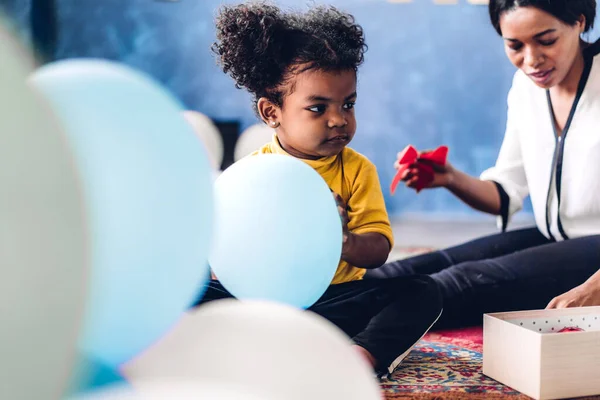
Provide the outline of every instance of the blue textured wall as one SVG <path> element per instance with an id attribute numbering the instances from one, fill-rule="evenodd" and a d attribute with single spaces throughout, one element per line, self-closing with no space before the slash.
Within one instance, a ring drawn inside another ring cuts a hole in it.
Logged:
<path id="1" fill-rule="evenodd" d="M 331 0 L 326 3 L 336 5 L 354 14 L 365 30 L 369 51 L 359 77 L 359 99 L 357 105 L 358 132 L 352 146 L 372 159 L 378 167 L 384 188 L 388 186 L 394 172 L 391 166 L 397 152 L 409 143 L 421 148 L 429 148 L 442 144 L 450 145 L 450 157 L 453 164 L 471 174 L 477 174 L 493 164 L 500 146 L 505 126 L 506 96 L 514 70 L 505 57 L 502 42 L 488 22 L 487 7 L 470 4 L 463 0 L 456 5 L 437 5 L 429 0 L 415 0 L 411 3 L 389 3 L 383 0 Z M 57 0 L 60 32 L 57 58 L 84 57 L 99 57 L 118 60 L 147 72 L 169 87 L 187 106 L 218 119 L 241 119 L 243 128 L 257 122 L 251 110 L 250 97 L 242 91 L 235 89 L 232 81 L 219 71 L 209 51 L 214 35 L 213 20 L 217 6 L 223 2 L 215 0 L 183 0 L 174 3 L 145 0 Z M 443 190 L 425 192 L 417 196 L 412 191 L 399 190 L 394 198 L 386 197 L 390 213 L 419 212 L 450 214 L 470 213 L 466 207 Z M 12 17 L 22 24 L 27 23 L 28 0 L 1 0 Z M 279 4 L 298 7 L 306 3 L 292 0 L 280 0 Z"/>

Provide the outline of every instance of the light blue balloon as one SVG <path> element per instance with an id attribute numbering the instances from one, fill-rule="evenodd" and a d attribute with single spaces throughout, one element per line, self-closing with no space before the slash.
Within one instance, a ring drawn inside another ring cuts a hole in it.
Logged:
<path id="1" fill-rule="evenodd" d="M 131 358 L 154 342 L 172 326 L 194 299 L 208 276 L 207 263 L 213 209 L 211 168 L 204 148 L 180 113 L 182 108 L 175 99 L 150 78 L 129 68 L 115 63 L 96 60 L 72 60 L 53 63 L 38 70 L 30 79 L 30 84 L 46 98 L 66 129 L 68 142 L 76 156 L 74 161 L 82 180 L 86 205 L 86 218 L 89 226 L 92 270 L 85 325 L 80 350 L 109 367 L 113 367 Z"/>
<path id="2" fill-rule="evenodd" d="M 76 395 L 82 394 L 118 384 L 124 387 L 129 386 L 127 381 L 123 378 L 119 372 L 100 363 L 95 360 L 84 355 L 80 355 L 77 363 L 72 374 L 71 381 L 65 396 L 69 398 Z"/>
<path id="3" fill-rule="evenodd" d="M 334 198 L 328 186 L 318 173 L 305 163 L 292 157 L 280 155 L 259 155 L 243 159 L 225 170 L 215 183 L 215 235 L 209 258 L 209 262 L 219 280 L 229 292 L 239 299 L 258 299 L 275 301 L 306 309 L 316 302 L 331 283 L 340 260 L 342 245 L 342 225 Z"/>

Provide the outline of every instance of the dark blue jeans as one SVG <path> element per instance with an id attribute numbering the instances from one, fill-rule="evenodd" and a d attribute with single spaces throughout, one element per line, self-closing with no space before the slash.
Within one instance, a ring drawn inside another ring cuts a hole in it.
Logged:
<path id="1" fill-rule="evenodd" d="M 600 235 L 584 237 L 560 242 L 550 241 L 534 228 L 501 233 L 478 239 L 455 247 L 389 263 L 377 269 L 367 271 L 365 279 L 382 279 L 415 275 L 429 275 L 438 283 L 444 302 L 444 312 L 435 327 L 443 328 L 481 324 L 484 313 L 545 308 L 552 299 L 579 285 L 600 269 Z"/>

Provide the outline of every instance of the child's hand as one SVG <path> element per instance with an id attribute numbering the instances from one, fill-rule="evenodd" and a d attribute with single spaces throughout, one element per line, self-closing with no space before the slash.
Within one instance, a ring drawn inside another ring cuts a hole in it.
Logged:
<path id="1" fill-rule="evenodd" d="M 390 249 L 390 243 L 386 237 L 380 233 L 373 232 L 369 232 L 362 234 L 357 234 L 349 231 L 348 224 L 349 222 L 348 211 L 352 211 L 347 205 L 340 195 L 332 191 L 342 223 L 343 231 L 343 242 L 341 256 L 342 260 L 358 268 L 377 268 L 384 264 L 388 256 Z"/>
<path id="2" fill-rule="evenodd" d="M 348 224 L 349 220 L 347 212 L 348 207 L 340 195 L 332 191 L 332 193 L 336 202 L 339 214 L 342 221 L 343 235 L 343 246 L 347 245 L 349 235 Z"/>

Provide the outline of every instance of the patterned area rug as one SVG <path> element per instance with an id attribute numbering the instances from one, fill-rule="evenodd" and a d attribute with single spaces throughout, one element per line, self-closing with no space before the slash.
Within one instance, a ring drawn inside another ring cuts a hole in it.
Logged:
<path id="1" fill-rule="evenodd" d="M 413 350 L 391 377 L 382 381 L 381 385 L 387 400 L 406 399 L 453 399 L 462 398 L 477 399 L 504 398 L 509 397 L 514 400 L 528 399 L 530 398 L 483 375 L 481 369 L 483 344 L 481 327 L 451 331 L 440 331 L 427 334 Z"/>
<path id="2" fill-rule="evenodd" d="M 395 372 L 392 377 L 381 381 L 381 385 L 386 400 L 412 399 L 435 400 L 444 400 L 465 399 L 469 400 L 490 399 L 531 400 L 530 398 L 482 374 L 482 362 L 483 340 L 482 327 L 475 327 L 457 330 L 432 332 L 428 334 L 420 341 Z M 599 400 L 600 396 L 584 398 L 588 400 Z"/>

